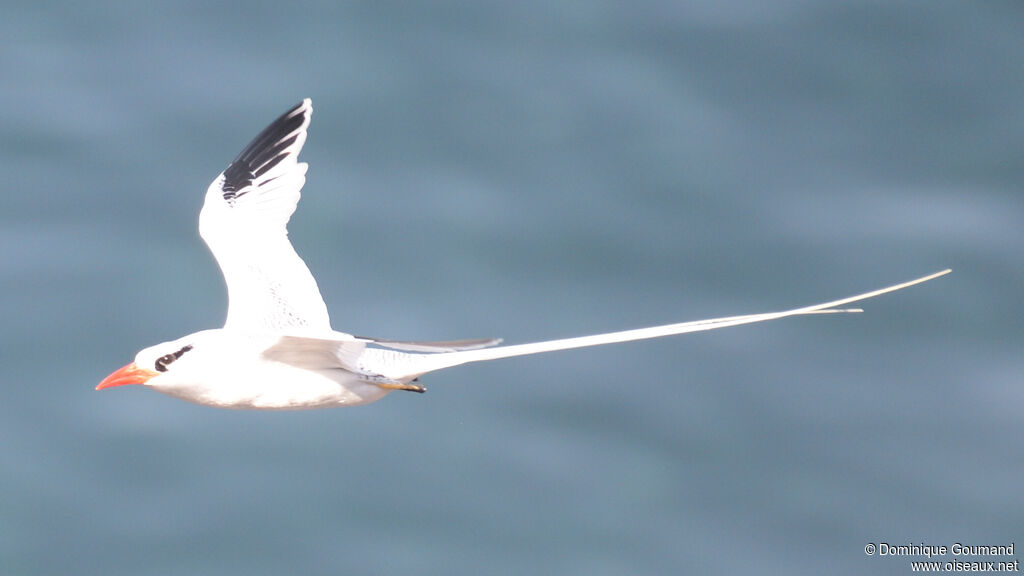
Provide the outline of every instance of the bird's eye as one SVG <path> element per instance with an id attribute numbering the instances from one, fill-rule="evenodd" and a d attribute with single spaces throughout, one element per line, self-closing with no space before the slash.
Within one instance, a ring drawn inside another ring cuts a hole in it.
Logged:
<path id="1" fill-rule="evenodd" d="M 155 363 L 155 369 L 159 372 L 165 372 L 167 369 L 167 365 L 171 363 L 177 358 L 172 354 L 167 354 L 157 359 Z"/>
<path id="2" fill-rule="evenodd" d="M 172 363 L 179 358 L 186 352 L 192 349 L 192 345 L 186 345 L 181 349 L 174 353 L 165 355 L 157 359 L 155 363 L 155 369 L 159 372 L 166 372 L 168 368 L 168 365 Z"/>

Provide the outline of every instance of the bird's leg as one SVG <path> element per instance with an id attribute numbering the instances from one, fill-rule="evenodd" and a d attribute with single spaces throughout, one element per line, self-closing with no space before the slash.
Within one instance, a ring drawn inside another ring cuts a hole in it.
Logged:
<path id="1" fill-rule="evenodd" d="M 365 375 L 361 378 L 367 382 L 374 384 L 381 388 L 389 390 L 399 390 L 410 391 L 420 393 L 424 393 L 426 388 L 413 382 L 418 382 L 418 378 L 414 379 L 411 384 L 389 378 L 379 375 Z"/>
<path id="2" fill-rule="evenodd" d="M 424 386 L 416 384 L 396 382 L 395 383 L 387 382 L 375 382 L 376 385 L 382 388 L 390 390 L 401 390 L 422 393 L 426 392 L 426 388 Z"/>

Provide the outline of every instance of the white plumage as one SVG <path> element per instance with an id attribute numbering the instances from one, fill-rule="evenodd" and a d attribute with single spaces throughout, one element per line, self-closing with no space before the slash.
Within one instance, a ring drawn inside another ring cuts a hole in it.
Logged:
<path id="1" fill-rule="evenodd" d="M 424 391 L 416 380 L 426 373 L 466 363 L 702 331 L 799 315 L 861 311 L 838 307 L 921 283 L 949 273 L 948 269 L 904 283 L 838 300 L 784 311 L 695 321 L 567 339 L 498 347 L 500 339 L 482 339 L 441 342 L 409 342 L 359 337 L 331 330 L 328 312 L 313 276 L 288 241 L 286 226 L 298 203 L 308 165 L 296 161 L 305 141 L 312 112 L 311 100 L 305 99 L 262 131 L 209 186 L 200 216 L 199 230 L 223 272 L 230 300 L 224 328 L 202 331 L 140 351 L 132 363 L 109 375 L 96 389 L 139 383 L 170 395 L 201 404 L 238 409 L 293 409 L 363 404 L 377 400 L 393 390 Z"/>
<path id="2" fill-rule="evenodd" d="M 314 277 L 288 241 L 286 225 L 297 206 L 308 165 L 296 161 L 304 143 L 312 112 L 311 100 L 306 99 L 265 129 L 208 188 L 199 222 L 199 231 L 216 259 L 224 275 L 229 295 L 229 306 L 225 329 L 250 332 L 303 327 L 313 330 L 330 330 L 329 316 Z"/>

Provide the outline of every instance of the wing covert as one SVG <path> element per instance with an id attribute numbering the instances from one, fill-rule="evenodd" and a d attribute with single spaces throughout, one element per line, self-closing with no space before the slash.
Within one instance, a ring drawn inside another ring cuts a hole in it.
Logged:
<path id="1" fill-rule="evenodd" d="M 305 141 L 312 112 L 311 99 L 305 99 L 258 134 L 213 182 L 208 189 L 200 218 L 199 232 L 219 264 L 227 285 L 229 304 L 225 328 L 257 332 L 299 328 L 317 330 L 330 330 L 329 315 L 314 278 L 289 241 L 286 226 L 299 201 L 307 165 L 296 160 Z"/>

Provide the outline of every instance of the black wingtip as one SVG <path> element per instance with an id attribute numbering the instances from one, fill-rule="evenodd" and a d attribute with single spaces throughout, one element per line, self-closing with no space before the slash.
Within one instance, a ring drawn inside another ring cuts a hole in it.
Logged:
<path id="1" fill-rule="evenodd" d="M 295 142 L 304 127 L 308 125 L 312 112 L 311 98 L 306 98 L 280 116 L 263 130 L 241 151 L 224 172 L 224 181 L 222 188 L 225 200 L 231 201 L 240 196 L 239 192 L 252 184 L 253 180 L 270 170 L 287 156 L 286 150 Z"/>

